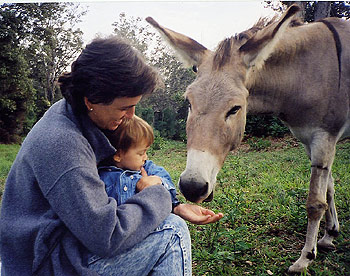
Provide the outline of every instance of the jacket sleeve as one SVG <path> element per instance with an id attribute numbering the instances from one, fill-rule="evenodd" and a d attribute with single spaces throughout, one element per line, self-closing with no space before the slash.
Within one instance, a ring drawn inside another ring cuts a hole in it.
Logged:
<path id="1" fill-rule="evenodd" d="M 88 145 L 77 144 L 71 139 L 65 141 L 67 150 L 66 154 L 61 153 L 63 146 L 56 149 L 46 148 L 46 152 L 36 164 L 32 164 L 38 171 L 42 163 L 46 165 L 45 170 L 41 170 L 37 180 L 44 195 L 53 210 L 78 240 L 92 253 L 104 257 L 112 256 L 121 251 L 131 247 L 141 241 L 155 229 L 171 212 L 171 198 L 165 188 L 160 185 L 149 187 L 136 195 L 122 206 L 118 206 L 114 199 L 107 196 L 103 182 L 99 178 L 94 154 Z"/>
<path id="2" fill-rule="evenodd" d="M 163 186 L 158 185 L 147 188 L 134 196 L 126 203 L 117 207 L 117 202 L 113 199 L 108 197 L 104 189 L 104 183 L 98 179 L 94 173 L 90 172 L 89 168 L 77 168 L 61 177 L 57 183 L 47 196 L 50 203 L 54 210 L 74 235 L 92 252 L 100 256 L 111 256 L 121 250 L 129 248 L 141 241 L 161 223 L 171 213 L 171 203 L 169 194 Z M 77 183 L 85 183 L 81 186 Z"/>
<path id="3" fill-rule="evenodd" d="M 145 169 L 148 175 L 155 175 L 160 177 L 162 181 L 162 185 L 168 190 L 171 196 L 172 202 L 172 206 L 174 207 L 178 205 L 180 203 L 177 197 L 176 198 L 177 193 L 176 188 L 172 180 L 170 175 L 163 167 L 159 166 L 156 165 L 153 161 L 147 160 L 145 165 Z"/>

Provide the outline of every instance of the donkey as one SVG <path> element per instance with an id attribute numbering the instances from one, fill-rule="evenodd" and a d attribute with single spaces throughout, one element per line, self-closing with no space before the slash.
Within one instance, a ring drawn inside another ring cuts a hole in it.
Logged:
<path id="1" fill-rule="evenodd" d="M 349 107 L 350 85 L 350 22 L 341 19 L 329 18 L 310 24 L 302 24 L 297 18 L 298 6 L 293 5 L 277 20 L 259 20 L 257 24 L 248 30 L 222 41 L 215 51 L 211 51 L 191 38 L 163 27 L 149 16 L 146 20 L 160 32 L 180 56 L 185 64 L 193 67 L 197 74 L 195 81 L 186 89 L 185 96 L 190 105 L 186 129 L 188 138 L 187 145 L 187 162 L 185 171 L 180 175 L 179 188 L 187 199 L 193 202 L 211 201 L 218 173 L 228 153 L 239 145 L 243 136 L 247 114 L 272 114 L 279 117 L 290 129 L 293 134 L 302 142 L 311 161 L 311 175 L 309 192 L 306 204 L 308 219 L 306 241 L 299 258 L 288 270 L 292 273 L 303 272 L 316 257 L 317 248 L 334 249 L 333 239 L 339 234 L 339 225 L 334 200 L 334 186 L 331 170 L 337 141 L 350 135 L 350 118 Z M 326 220 L 324 237 L 317 243 L 317 235 L 323 214 Z"/>

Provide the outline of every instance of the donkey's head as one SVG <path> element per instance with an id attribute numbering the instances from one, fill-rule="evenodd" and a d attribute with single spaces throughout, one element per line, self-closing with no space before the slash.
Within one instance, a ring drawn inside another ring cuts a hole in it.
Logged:
<path id="1" fill-rule="evenodd" d="M 197 73 L 195 81 L 187 88 L 185 96 L 189 103 L 189 112 L 187 122 L 187 163 L 185 171 L 181 174 L 179 185 L 181 191 L 188 200 L 195 202 L 208 201 L 212 199 L 217 174 L 221 168 L 228 153 L 239 145 L 243 136 L 246 121 L 247 101 L 249 94 L 245 84 L 248 71 L 263 66 L 264 62 L 270 55 L 279 39 L 280 34 L 289 24 L 294 14 L 300 9 L 296 6 L 292 6 L 282 17 L 279 21 L 267 23 L 261 19 L 254 27 L 234 37 L 229 38 L 220 43 L 215 52 L 211 51 L 192 39 L 188 37 L 161 26 L 149 16 L 146 20 L 161 32 L 165 38 L 180 56 L 185 65 L 192 66 Z"/>

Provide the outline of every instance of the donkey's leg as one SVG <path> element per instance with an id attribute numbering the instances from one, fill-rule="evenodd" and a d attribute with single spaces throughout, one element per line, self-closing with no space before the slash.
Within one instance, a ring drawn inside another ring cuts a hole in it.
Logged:
<path id="1" fill-rule="evenodd" d="M 316 245 L 320 222 L 327 208 L 326 197 L 327 182 L 328 174 L 328 170 L 315 167 L 311 168 L 311 174 L 310 189 L 308 197 L 306 207 L 307 205 L 308 223 L 307 228 L 306 241 L 300 257 L 293 265 L 289 267 L 289 272 L 296 273 L 303 272 L 308 266 L 316 257 L 317 251 Z"/>
<path id="2" fill-rule="evenodd" d="M 323 237 L 317 244 L 318 248 L 321 248 L 325 250 L 334 250 L 335 246 L 333 243 L 333 239 L 339 235 L 339 225 L 334 199 L 335 190 L 334 187 L 334 181 L 331 173 L 328 179 L 327 194 L 327 200 L 328 208 L 325 213 L 326 221 L 325 233 Z M 304 145 L 306 153 L 311 161 L 311 151 L 310 146 Z"/>
<path id="3" fill-rule="evenodd" d="M 339 225 L 334 199 L 334 192 L 335 194 L 334 185 L 334 181 L 332 176 L 330 175 L 328 182 L 327 193 L 327 197 L 328 209 L 327 209 L 325 214 L 326 218 L 326 226 L 325 233 L 323 237 L 318 243 L 318 247 L 327 250 L 333 250 L 335 249 L 335 245 L 333 243 L 333 239 L 339 235 Z"/>
<path id="4" fill-rule="evenodd" d="M 310 154 L 312 167 L 311 168 L 311 178 L 310 182 L 309 193 L 306 204 L 308 217 L 308 224 L 307 228 L 306 241 L 300 257 L 289 269 L 289 272 L 294 273 L 298 273 L 303 272 L 312 261 L 316 258 L 317 250 L 316 245 L 320 222 L 328 206 L 326 200 L 327 187 L 329 180 L 331 168 L 333 162 L 335 150 L 335 141 L 327 134 L 323 132 L 315 135 L 313 141 L 305 148 L 310 150 Z"/>

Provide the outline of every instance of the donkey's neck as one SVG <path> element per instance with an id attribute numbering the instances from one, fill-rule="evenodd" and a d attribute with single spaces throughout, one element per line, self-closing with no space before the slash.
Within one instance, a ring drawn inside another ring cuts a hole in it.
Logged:
<path id="1" fill-rule="evenodd" d="M 284 77 L 282 76 L 282 72 L 277 73 L 275 70 L 265 70 L 268 68 L 264 68 L 257 72 L 253 69 L 248 72 L 247 77 L 246 86 L 249 92 L 248 103 L 248 113 L 253 115 L 262 114 L 269 114 L 277 116 L 282 112 L 282 107 L 285 100 L 285 92 L 289 90 L 291 85 L 287 80 L 287 82 L 283 81 Z"/>
<path id="2" fill-rule="evenodd" d="M 318 78 L 320 77 L 315 77 L 315 68 L 319 65 L 314 61 L 320 56 L 315 56 L 314 45 L 318 45 L 318 50 L 322 52 L 327 52 L 331 46 L 326 43 L 321 43 L 321 36 L 316 32 L 317 36 L 313 31 L 316 25 L 306 25 L 294 28 L 290 28 L 276 48 L 275 52 L 265 61 L 261 68 L 252 67 L 247 71 L 245 85 L 249 91 L 248 106 L 248 114 L 272 114 L 278 116 L 293 109 L 298 108 L 297 104 L 305 105 L 302 94 L 309 93 L 320 88 Z M 311 85 L 306 87 L 306 83 Z M 308 34 L 312 32 L 313 35 Z M 312 81 L 316 82 L 311 84 Z"/>
<path id="3" fill-rule="evenodd" d="M 270 114 L 278 117 L 284 121 L 287 125 L 293 128 L 309 126 L 310 122 L 307 118 L 324 118 L 331 114 L 340 113 L 335 96 L 338 96 L 340 102 L 347 100 L 341 98 L 342 93 L 332 93 L 338 90 L 339 78 L 337 52 L 328 50 L 334 48 L 334 40 L 321 40 L 314 36 L 312 45 L 317 45 L 317 52 L 314 46 L 307 45 L 309 41 L 304 41 L 304 45 L 300 46 L 291 54 L 292 51 L 286 51 L 281 54 L 277 54 L 269 58 L 263 67 L 259 70 L 252 68 L 247 72 L 245 85 L 249 92 L 248 103 L 248 114 Z M 319 62 L 321 56 L 323 67 L 319 68 Z"/>

